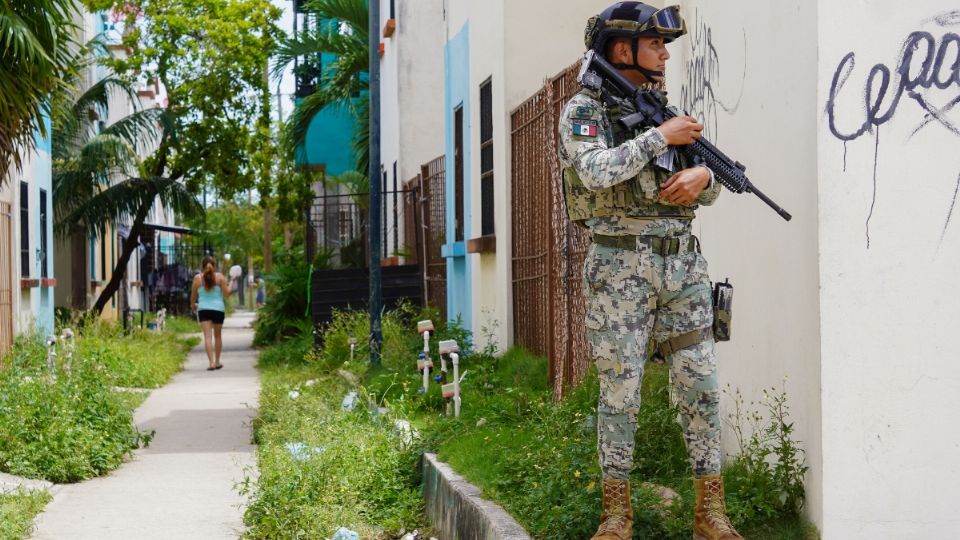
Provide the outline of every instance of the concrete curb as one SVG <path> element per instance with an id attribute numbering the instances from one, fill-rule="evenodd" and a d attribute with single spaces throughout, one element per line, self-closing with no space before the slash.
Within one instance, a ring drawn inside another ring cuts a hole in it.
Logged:
<path id="1" fill-rule="evenodd" d="M 426 513 L 432 525 L 439 533 L 441 538 L 448 540 L 529 540 L 531 536 L 501 507 L 480 497 L 480 490 L 452 470 L 448 465 L 437 460 L 436 455 L 427 453 L 423 457 L 423 490 L 426 501 Z"/>
<path id="2" fill-rule="evenodd" d="M 38 480 L 28 479 L 4 473 L 0 473 L 0 494 L 5 493 L 13 492 L 21 489 L 33 491 L 41 491 L 45 490 L 52 494 L 59 490 L 59 485 L 43 480 Z"/>

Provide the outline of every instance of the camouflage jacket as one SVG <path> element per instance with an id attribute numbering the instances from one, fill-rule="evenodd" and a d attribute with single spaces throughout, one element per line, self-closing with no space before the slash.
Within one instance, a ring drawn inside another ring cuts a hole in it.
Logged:
<path id="1" fill-rule="evenodd" d="M 625 133 L 618 123 L 618 119 L 635 111 L 631 102 L 617 99 L 613 105 L 605 105 L 594 91 L 584 90 L 574 96 L 567 104 L 561 116 L 559 127 L 559 159 L 564 166 L 563 177 L 567 210 L 571 220 L 582 225 L 595 218 L 611 217 L 642 218 L 674 218 L 688 221 L 694 218 L 697 205 L 711 205 L 719 195 L 720 185 L 714 181 L 712 170 L 710 183 L 691 205 L 683 206 L 660 201 L 660 187 L 673 173 L 689 166 L 678 152 L 671 151 L 659 130 L 651 128 L 641 133 Z M 658 165 L 657 158 L 669 152 L 670 156 Z M 662 166 L 665 162 L 671 170 Z"/>

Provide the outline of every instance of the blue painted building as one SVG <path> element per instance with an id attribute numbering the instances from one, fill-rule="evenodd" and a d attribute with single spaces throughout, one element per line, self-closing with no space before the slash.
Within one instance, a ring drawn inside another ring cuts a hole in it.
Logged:
<path id="1" fill-rule="evenodd" d="M 467 259 L 466 239 L 472 238 L 471 211 L 471 119 L 470 25 L 467 21 L 458 32 L 446 43 L 444 52 L 445 92 L 445 109 L 446 199 L 446 223 L 447 239 L 441 251 L 447 262 L 447 313 L 450 321 L 461 317 L 464 328 L 473 329 L 471 266 Z"/>
<path id="2" fill-rule="evenodd" d="M 356 131 L 356 117 L 346 104 L 335 104 L 326 107 L 313 117 L 308 128 L 305 141 L 295 149 L 295 162 L 298 167 L 309 170 L 320 171 L 332 177 L 356 168 L 356 155 L 352 146 Z M 300 106 L 304 98 L 310 95 L 322 85 L 322 80 L 331 77 L 330 67 L 336 59 L 336 55 L 329 53 L 322 53 L 311 59 L 309 64 L 300 64 L 294 71 L 301 70 L 297 73 L 296 94 L 296 106 Z M 333 25 L 335 21 L 320 21 L 319 25 Z"/>

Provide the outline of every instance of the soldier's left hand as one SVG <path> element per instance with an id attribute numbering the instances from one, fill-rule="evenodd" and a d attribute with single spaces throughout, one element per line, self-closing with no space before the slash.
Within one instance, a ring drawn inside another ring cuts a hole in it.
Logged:
<path id="1" fill-rule="evenodd" d="M 681 170 L 668 179 L 661 187 L 660 195 L 662 200 L 673 204 L 682 205 L 688 205 L 692 203 L 706 187 L 709 183 L 710 178 L 710 174 L 709 170 L 701 166 Z"/>

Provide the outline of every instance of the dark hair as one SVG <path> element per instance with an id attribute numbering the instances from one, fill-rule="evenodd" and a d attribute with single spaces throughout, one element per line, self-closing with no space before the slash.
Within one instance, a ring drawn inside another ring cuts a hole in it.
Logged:
<path id="1" fill-rule="evenodd" d="M 215 259 L 211 256 L 207 255 L 202 260 L 202 277 L 204 288 L 207 290 L 211 290 L 215 285 Z"/>

